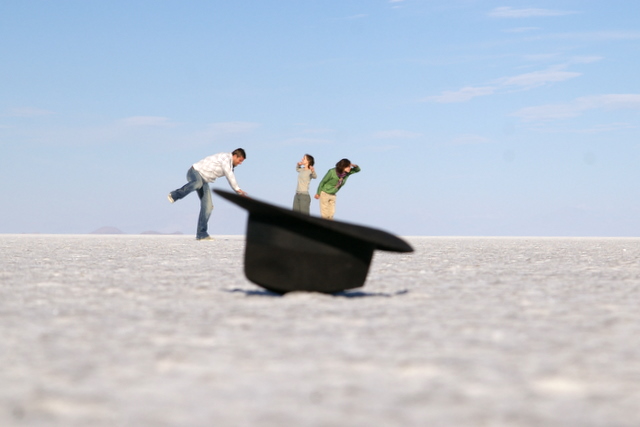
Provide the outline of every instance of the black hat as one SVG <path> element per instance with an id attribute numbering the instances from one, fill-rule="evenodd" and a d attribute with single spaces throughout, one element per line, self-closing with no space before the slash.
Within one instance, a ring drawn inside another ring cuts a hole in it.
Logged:
<path id="1" fill-rule="evenodd" d="M 216 189 L 214 192 L 248 211 L 249 215 L 247 224 L 244 269 L 245 275 L 249 280 L 266 289 L 281 294 L 292 291 L 314 291 L 328 293 L 333 293 L 363 286 L 369 269 L 374 249 L 396 252 L 412 252 L 413 248 L 403 240 L 384 231 L 354 224 L 310 216 L 279 207 L 247 197 Z"/>

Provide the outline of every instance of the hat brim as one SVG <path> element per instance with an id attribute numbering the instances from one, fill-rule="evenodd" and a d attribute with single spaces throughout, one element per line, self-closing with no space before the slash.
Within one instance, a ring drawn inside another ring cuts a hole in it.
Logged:
<path id="1" fill-rule="evenodd" d="M 378 249 L 395 252 L 410 252 L 414 249 L 405 241 L 391 234 L 381 230 L 349 223 L 309 216 L 247 197 L 215 189 L 215 193 L 248 211 L 244 271 L 248 279 L 266 289 L 280 293 L 295 291 L 312 291 L 333 293 L 362 286 L 366 278 L 374 250 Z"/>

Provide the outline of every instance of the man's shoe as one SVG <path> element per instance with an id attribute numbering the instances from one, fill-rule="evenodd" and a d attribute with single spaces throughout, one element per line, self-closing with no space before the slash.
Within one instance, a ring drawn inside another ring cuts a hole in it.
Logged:
<path id="1" fill-rule="evenodd" d="M 174 199 L 172 197 L 170 192 L 167 197 L 170 203 L 174 203 Z"/>
<path id="2" fill-rule="evenodd" d="M 198 241 L 209 240 L 214 240 L 211 236 L 207 236 L 205 237 L 195 239 Z"/>

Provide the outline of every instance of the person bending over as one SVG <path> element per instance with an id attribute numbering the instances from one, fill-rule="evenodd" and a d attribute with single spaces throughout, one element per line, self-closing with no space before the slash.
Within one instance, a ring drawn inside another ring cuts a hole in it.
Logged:
<path id="1" fill-rule="evenodd" d="M 317 191 L 314 197 L 320 201 L 320 209 L 321 217 L 327 219 L 333 219 L 335 211 L 336 195 L 341 188 L 345 185 L 349 176 L 353 174 L 361 171 L 360 167 L 354 164 L 348 159 L 342 159 L 336 164 L 335 168 L 330 169 L 319 183 Z"/>
<path id="2" fill-rule="evenodd" d="M 214 182 L 217 178 L 224 176 L 234 191 L 243 196 L 247 196 L 247 193 L 240 188 L 236 181 L 234 173 L 234 167 L 241 165 L 246 158 L 245 149 L 239 148 L 230 153 L 220 153 L 209 156 L 199 161 L 191 166 L 187 173 L 187 184 L 180 188 L 169 193 L 168 200 L 172 203 L 185 197 L 192 192 L 196 190 L 200 201 L 200 213 L 198 219 L 196 237 L 197 240 L 212 240 L 208 233 L 208 222 L 213 209 L 212 196 L 209 186 L 209 184 Z"/>

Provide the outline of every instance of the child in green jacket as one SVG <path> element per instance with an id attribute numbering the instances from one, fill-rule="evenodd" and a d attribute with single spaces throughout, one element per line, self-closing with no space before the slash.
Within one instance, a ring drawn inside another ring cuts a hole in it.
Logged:
<path id="1" fill-rule="evenodd" d="M 337 163 L 335 168 L 330 169 L 319 183 L 315 198 L 320 200 L 320 211 L 322 218 L 333 219 L 335 209 L 336 193 L 345 185 L 347 180 L 350 175 L 361 171 L 360 167 L 354 164 L 348 159 L 342 159 Z"/>

